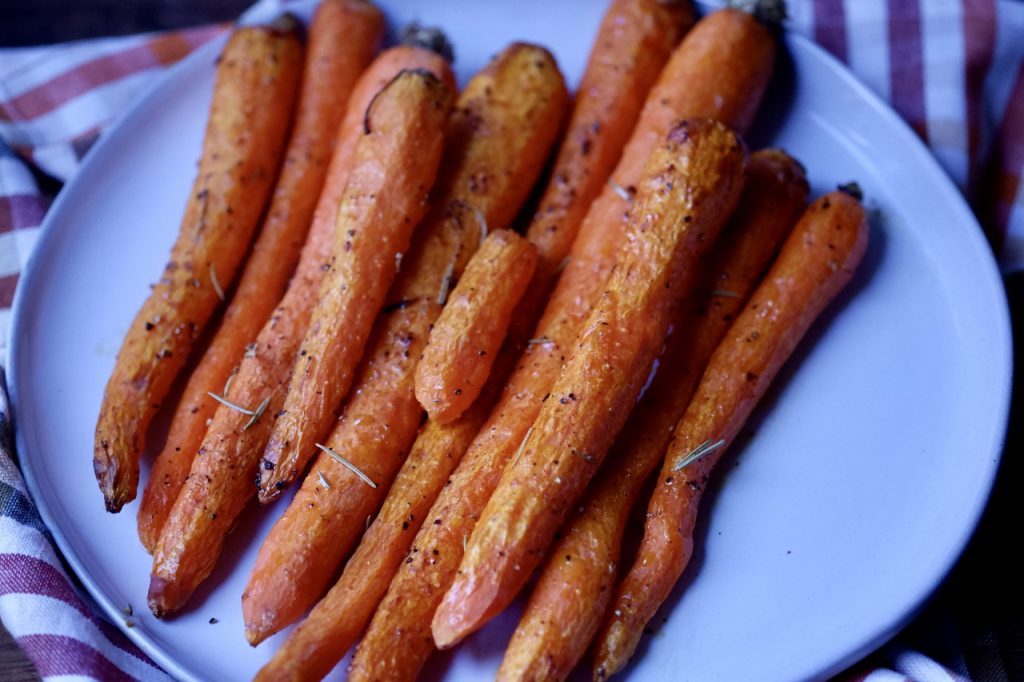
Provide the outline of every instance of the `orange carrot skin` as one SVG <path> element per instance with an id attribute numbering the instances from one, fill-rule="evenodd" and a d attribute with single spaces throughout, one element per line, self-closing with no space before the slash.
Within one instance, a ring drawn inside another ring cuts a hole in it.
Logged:
<path id="1" fill-rule="evenodd" d="M 497 228 L 510 223 L 536 176 L 534 170 L 542 165 L 561 126 L 569 98 L 553 57 L 543 48 L 516 42 L 473 80 L 453 114 L 449 130 L 449 139 L 474 142 L 467 146 L 452 142 L 447 164 L 459 172 L 442 172 L 434 195 L 452 197 L 434 209 L 438 221 L 449 221 L 461 235 L 454 239 L 437 235 L 423 238 L 410 252 L 412 263 L 403 262 L 403 271 L 396 286 L 406 300 L 437 297 L 445 274 L 456 277 L 462 272 L 479 243 L 480 215 L 488 225 Z M 265 454 L 266 465 L 261 469 L 259 488 L 260 501 L 264 504 L 276 498 L 301 471 L 300 465 L 313 454 L 301 442 L 272 440 Z M 484 108 L 500 111 L 509 118 L 489 121 L 484 118 Z M 517 138 L 508 144 L 489 144 L 486 139 L 504 135 Z M 520 96 L 499 99 L 494 92 L 509 92 L 511 87 L 521 87 Z M 551 114 L 552 119 L 544 125 L 537 124 L 539 113 Z M 514 120 L 527 134 L 517 135 L 509 127 Z M 414 282 L 420 271 L 434 273 L 431 277 Z"/>
<path id="2" fill-rule="evenodd" d="M 497 678 L 501 680 L 540 679 L 565 679 L 583 656 L 604 617 L 615 583 L 622 539 L 631 510 L 646 480 L 662 459 L 673 430 L 683 414 L 705 364 L 805 206 L 809 189 L 803 169 L 798 162 L 779 150 L 765 150 L 751 154 L 739 206 L 720 238 L 695 290 L 686 301 L 662 354 L 656 377 L 632 413 L 581 505 L 581 511 L 565 526 L 546 563 L 508 647 Z"/>
<path id="3" fill-rule="evenodd" d="M 382 13 L 365 0 L 328 0 L 319 5 L 310 27 L 307 54 L 294 127 L 268 213 L 217 332 L 191 376 L 174 415 L 164 448 L 154 462 L 138 513 L 138 532 L 143 545 L 152 554 L 164 523 L 184 481 L 218 404 L 207 393 L 220 393 L 246 348 L 255 338 L 284 293 L 299 257 L 335 146 L 335 140 L 349 94 L 372 57 L 385 27 Z"/>
<path id="4" fill-rule="evenodd" d="M 445 307 L 434 326 L 416 372 L 416 397 L 431 418 L 442 424 L 449 423 L 460 416 L 474 401 L 483 389 L 506 334 L 513 313 L 532 277 L 537 259 L 536 247 L 510 230 L 499 230 L 490 234 L 470 261 L 456 288 L 448 297 Z"/>
<path id="5" fill-rule="evenodd" d="M 425 214 L 427 193 L 439 166 L 451 94 L 439 79 L 425 71 L 403 71 L 375 98 L 366 113 L 365 129 L 354 151 L 351 172 L 338 212 L 336 242 L 346 240 L 352 247 L 336 254 L 322 284 L 320 300 L 328 302 L 338 314 L 337 323 L 350 331 L 352 345 L 362 346 L 384 295 L 380 294 L 394 274 L 393 250 L 407 243 L 413 228 Z M 164 615 L 178 609 L 213 568 L 226 533 L 249 497 L 237 491 L 240 472 L 244 481 L 255 476 L 255 457 L 246 462 L 247 476 L 220 450 L 198 458 L 162 532 L 155 557 L 149 600 L 154 613 Z M 254 422 L 260 417 L 271 399 L 267 395 L 255 409 Z M 334 278 L 340 275 L 347 286 L 337 285 Z M 324 291 L 330 288 L 339 293 L 336 297 Z M 371 309 L 362 320 L 362 307 Z"/>
<path id="6" fill-rule="evenodd" d="M 742 187 L 746 155 L 742 142 L 723 124 L 706 118 L 681 122 L 670 131 L 666 143 L 652 154 L 630 211 L 624 254 L 579 337 L 575 352 L 566 365 L 524 442 L 520 455 L 509 464 L 476 525 L 454 581 L 436 611 L 432 626 L 436 645 L 448 648 L 479 628 L 512 601 L 541 559 L 568 511 L 582 493 L 632 409 L 665 338 L 681 297 L 687 295 L 700 255 L 712 244 L 736 205 Z"/>
<path id="7" fill-rule="evenodd" d="M 643 539 L 634 564 L 616 591 L 614 606 L 597 639 L 594 679 L 604 679 L 625 666 L 636 647 L 644 627 L 668 595 L 692 555 L 694 527 L 701 494 L 715 464 L 731 443 L 779 370 L 814 320 L 851 278 L 865 251 L 868 233 L 865 213 L 858 200 L 839 190 L 820 198 L 806 210 L 772 267 L 712 357 L 684 417 L 677 426 L 648 509 Z M 723 446 L 677 471 L 678 462 L 702 443 L 713 443 L 723 440 Z"/>
<path id="8" fill-rule="evenodd" d="M 581 226 L 567 263 L 549 299 L 533 336 L 551 341 L 528 346 L 492 414 L 467 453 L 466 461 L 474 460 L 470 491 L 466 492 L 467 514 L 476 519 L 504 467 L 541 409 L 542 398 L 549 393 L 623 246 L 626 203 L 613 187 L 607 186 L 592 204 Z M 772 34 L 746 13 L 733 10 L 719 10 L 702 19 L 677 47 L 648 97 L 634 131 L 613 174 L 614 183 L 626 191 L 637 184 L 647 159 L 673 123 L 681 118 L 715 116 L 741 133 L 749 126 L 772 72 L 775 44 Z"/>
<path id="9" fill-rule="evenodd" d="M 261 548 L 242 600 L 248 640 L 255 643 L 295 620 L 324 593 L 345 556 L 362 533 L 364 520 L 376 511 L 413 440 L 423 414 L 414 396 L 415 365 L 441 307 L 437 299 L 447 279 L 457 278 L 480 243 L 480 213 L 487 225 L 499 226 L 512 220 L 538 175 L 560 129 L 569 98 L 552 56 L 540 47 L 514 43 L 468 83 L 450 119 L 443 167 L 435 189 L 437 203 L 417 235 L 392 289 L 379 337 L 391 340 L 371 345 L 362 364 L 372 364 L 387 381 L 359 379 L 327 444 L 361 469 L 374 470 L 376 489 L 370 487 L 327 455 L 320 455 L 286 513 L 277 522 Z M 332 485 L 328 490 L 318 481 L 317 469 L 327 475 Z"/>
<path id="10" fill-rule="evenodd" d="M 163 275 L 135 317 L 122 346 L 106 388 L 95 433 L 94 469 L 108 512 L 115 512 L 135 498 L 146 431 L 197 339 L 221 301 L 212 282 L 215 273 L 223 287 L 231 284 L 272 190 L 291 117 L 304 55 L 293 18 L 288 18 L 286 29 L 268 26 L 240 28 L 228 40 L 219 63 L 200 164 L 175 244 Z"/>

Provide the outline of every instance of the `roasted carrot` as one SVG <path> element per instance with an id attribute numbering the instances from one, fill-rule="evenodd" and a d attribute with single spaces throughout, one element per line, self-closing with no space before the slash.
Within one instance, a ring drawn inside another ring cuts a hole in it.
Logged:
<path id="1" fill-rule="evenodd" d="M 687 299 L 662 354 L 656 376 L 631 415 L 573 519 L 567 523 L 552 550 L 507 649 L 497 677 L 502 680 L 565 679 L 580 660 L 601 623 L 615 583 L 622 539 L 629 514 L 644 484 L 663 457 L 674 427 L 681 417 L 707 361 L 803 209 L 809 189 L 802 166 L 782 151 L 766 150 L 751 154 L 739 206 L 720 238 L 692 296 Z"/>
<path id="2" fill-rule="evenodd" d="M 257 26 L 238 29 L 228 40 L 217 68 L 214 93 L 199 166 L 177 238 L 164 273 L 135 317 L 125 339 L 105 391 L 95 432 L 94 469 L 108 512 L 116 512 L 135 498 L 146 431 L 198 338 L 221 301 L 219 290 L 231 284 L 272 190 L 289 125 L 302 66 L 303 49 L 298 37 L 298 20 L 288 14 L 273 26 Z"/>
<path id="3" fill-rule="evenodd" d="M 410 447 L 423 413 L 414 396 L 415 365 L 453 280 L 458 278 L 481 241 L 481 216 L 486 224 L 497 228 L 512 221 L 537 176 L 560 129 L 569 98 L 552 56 L 540 47 L 514 43 L 468 83 L 450 120 L 445 160 L 435 193 L 435 204 L 402 266 L 383 316 L 360 369 L 360 376 L 325 446 L 353 466 L 351 470 L 327 452 L 322 451 L 288 509 L 263 543 L 242 601 L 249 642 L 255 643 L 295 620 L 324 593 L 343 560 L 364 529 L 363 521 L 375 512 Z M 276 490 L 276 482 L 263 476 L 261 494 Z M 279 462 L 272 471 L 264 466 L 265 475 L 288 467 Z M 321 474 L 329 481 L 329 488 L 320 481 Z"/>
<path id="4" fill-rule="evenodd" d="M 374 98 L 364 117 L 363 131 L 353 152 L 351 170 L 337 213 L 333 253 L 319 291 L 319 302 L 311 318 L 313 326 L 321 321 L 322 307 L 329 306 L 332 322 L 349 330 L 350 344 L 360 352 L 397 266 L 393 254 L 407 246 L 413 229 L 426 213 L 427 197 L 439 167 L 451 95 L 442 81 L 427 71 L 403 71 Z M 229 454 L 219 451 L 198 456 L 160 536 L 149 593 L 150 607 L 158 616 L 177 610 L 214 567 L 224 536 L 249 496 L 235 494 L 240 475 L 251 481 L 257 460 L 250 455 L 242 472 Z M 223 399 L 225 409 L 233 410 L 236 419 L 250 417 L 240 427 L 243 432 L 261 417 L 270 402 L 269 394 L 254 408 Z"/>
<path id="5" fill-rule="evenodd" d="M 686 296 L 701 255 L 715 239 L 736 205 L 742 185 L 746 155 L 741 141 L 722 123 L 706 119 L 690 119 L 675 126 L 649 160 L 628 218 L 625 251 L 577 341 L 577 348 L 556 381 L 517 457 L 510 462 L 470 537 L 456 577 L 435 613 L 432 626 L 436 645 L 448 648 L 479 628 L 512 601 L 536 567 L 566 515 L 596 471 L 638 397 L 665 338 L 681 296 Z"/>
<path id="6" fill-rule="evenodd" d="M 489 235 L 469 263 L 433 328 L 416 373 L 416 397 L 431 418 L 444 425 L 456 419 L 472 404 L 484 387 L 494 361 L 503 342 L 513 313 L 532 277 L 538 254 L 532 244 L 509 230 L 498 230 Z"/>
<path id="7" fill-rule="evenodd" d="M 855 197 L 839 190 L 826 195 L 807 208 L 770 270 L 710 359 L 693 399 L 677 427 L 648 508 L 644 535 L 634 564 L 617 589 L 610 614 L 597 639 L 594 679 L 604 679 L 626 666 L 647 623 L 666 597 L 689 561 L 693 545 L 693 531 L 701 495 L 714 466 L 730 444 L 777 373 L 816 317 L 849 281 L 867 246 L 867 225 L 863 208 Z"/>
<path id="8" fill-rule="evenodd" d="M 265 220 L 246 263 L 235 292 L 214 337 L 191 376 L 173 417 L 165 446 L 154 461 L 138 513 L 138 532 L 143 545 L 150 553 L 154 550 L 165 519 L 179 492 L 218 403 L 209 396 L 209 392 L 221 393 L 248 344 L 252 342 L 283 294 L 297 262 L 325 178 L 348 97 L 358 79 L 371 60 L 384 29 L 384 15 L 366 0 L 327 0 L 318 7 L 310 26 L 306 60 L 295 120 L 279 178 Z"/>

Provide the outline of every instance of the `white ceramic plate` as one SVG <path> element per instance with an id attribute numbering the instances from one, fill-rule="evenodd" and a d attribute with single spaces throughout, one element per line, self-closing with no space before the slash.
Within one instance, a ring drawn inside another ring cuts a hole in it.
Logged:
<path id="1" fill-rule="evenodd" d="M 792 34 L 753 143 L 783 146 L 805 163 L 817 194 L 853 178 L 861 183 L 874 216 L 869 253 L 851 287 L 813 329 L 755 417 L 752 437 L 729 457 L 704 508 L 696 556 L 630 672 L 633 679 L 786 681 L 828 676 L 880 644 L 913 614 L 950 569 L 972 531 L 986 500 L 1001 451 L 1010 390 L 1010 333 L 1002 285 L 981 231 L 953 185 L 905 125 L 823 51 Z M 209 100 L 218 41 L 181 63 L 101 141 L 53 207 L 16 299 L 9 367 L 21 458 L 31 492 L 73 570 L 116 623 L 124 622 L 122 607 L 135 605 L 134 627 L 125 632 L 177 678 L 233 680 L 250 678 L 281 641 L 281 634 L 254 650 L 244 643 L 239 597 L 259 544 L 282 507 L 247 516 L 228 543 L 220 566 L 183 615 L 165 623 L 144 610 L 150 560 L 136 539 L 134 503 L 118 515 L 106 515 L 91 467 L 92 436 L 101 396 L 123 334 L 165 262 L 191 184 Z M 415 18 L 444 27 L 456 46 L 458 72 L 462 82 L 506 42 L 525 38 L 551 47 L 572 84 L 579 79 L 604 3 L 527 1 L 476 3 L 385 0 L 394 27 Z M 458 650 L 431 663 L 430 674 L 471 680 L 494 671 L 515 618 L 508 614 Z"/>

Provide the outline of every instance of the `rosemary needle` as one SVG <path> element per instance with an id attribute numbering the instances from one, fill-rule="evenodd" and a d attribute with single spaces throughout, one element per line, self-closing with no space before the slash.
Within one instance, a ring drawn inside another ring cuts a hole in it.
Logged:
<path id="1" fill-rule="evenodd" d="M 522 441 L 513 459 L 513 466 L 517 463 L 525 448 L 527 442 L 533 431 L 533 425 L 528 430 L 524 436 Z"/>
<path id="2" fill-rule="evenodd" d="M 211 262 L 209 271 L 211 283 L 218 298 L 222 301 L 226 300 L 224 291 L 219 281 L 215 268 L 215 264 Z"/>
<path id="3" fill-rule="evenodd" d="M 328 480 L 318 468 L 317 472 L 319 483 L 326 489 L 330 489 L 331 485 Z"/>
<path id="4" fill-rule="evenodd" d="M 446 269 L 437 298 L 438 305 L 444 305 L 447 299 L 456 261 L 453 259 Z"/>
<path id="5" fill-rule="evenodd" d="M 587 453 L 583 451 L 572 449 L 572 453 L 578 456 L 586 462 L 591 464 L 596 462 L 595 458 Z"/>
<path id="6" fill-rule="evenodd" d="M 264 398 L 253 413 L 249 421 L 243 426 L 242 431 L 245 431 L 256 423 L 265 411 L 269 403 L 269 396 Z"/>
<path id="7" fill-rule="evenodd" d="M 225 383 L 222 391 L 222 395 L 227 396 L 233 379 L 239 370 L 239 366 L 235 366 L 232 370 L 227 379 Z"/>
<path id="8" fill-rule="evenodd" d="M 608 184 L 615 192 L 618 196 L 628 203 L 632 203 L 633 197 L 631 193 L 613 180 L 609 178 Z"/>
<path id="9" fill-rule="evenodd" d="M 725 439 L 720 439 L 714 442 L 707 440 L 701 443 L 686 455 L 673 467 L 673 471 L 678 471 L 693 463 L 707 455 L 723 447 L 726 443 Z"/>
<path id="10" fill-rule="evenodd" d="M 371 487 L 376 489 L 377 485 L 363 472 L 357 467 L 332 449 L 320 443 L 316 443 L 315 446 L 333 458 L 333 459 L 347 468 L 355 474 Z"/>
<path id="11" fill-rule="evenodd" d="M 489 230 L 486 218 L 479 208 L 472 204 L 466 203 L 465 205 L 469 207 L 474 213 L 480 227 L 480 243 L 482 244 L 488 236 Z"/>
<path id="12" fill-rule="evenodd" d="M 246 415 L 252 416 L 256 413 L 254 411 L 243 407 L 211 391 L 207 391 L 209 396 L 229 408 Z"/>
<path id="13" fill-rule="evenodd" d="M 719 289 L 715 289 L 710 292 L 712 296 L 726 297 L 731 298 L 735 298 L 737 299 L 741 296 L 737 293 L 729 290 Z"/>

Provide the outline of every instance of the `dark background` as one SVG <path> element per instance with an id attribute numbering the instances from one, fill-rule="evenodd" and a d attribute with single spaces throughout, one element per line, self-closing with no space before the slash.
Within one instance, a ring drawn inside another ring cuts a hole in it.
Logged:
<path id="1" fill-rule="evenodd" d="M 30 46 L 104 36 L 121 35 L 233 20 L 255 0 L 0 0 L 0 47 Z"/>
<path id="2" fill-rule="evenodd" d="M 900 636 L 902 642 L 951 665 L 961 654 L 972 678 L 981 682 L 1024 681 L 1024 547 L 1024 463 L 1019 459 L 1024 432 L 1020 395 L 1014 399 L 1007 447 L 994 493 L 979 530 L 964 556 L 922 615 Z M 28 46 L 107 36 L 184 27 L 232 20 L 251 4 L 251 0 L 0 0 L 0 47 Z M 14 681 L 39 679 L 0 625 L 0 679 Z M 1024 275 L 1007 280 L 1019 359 L 1024 328 Z M 858 669 L 885 663 L 870 660 Z M 880 573 L 875 579 L 883 582 L 887 577 Z M 895 457 L 901 444 L 893 443 Z"/>

